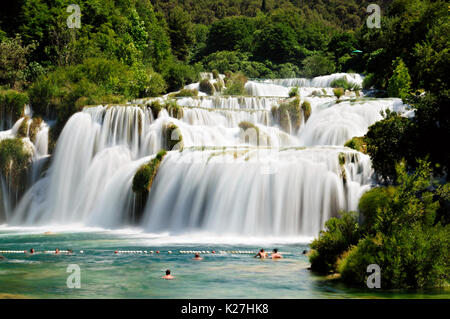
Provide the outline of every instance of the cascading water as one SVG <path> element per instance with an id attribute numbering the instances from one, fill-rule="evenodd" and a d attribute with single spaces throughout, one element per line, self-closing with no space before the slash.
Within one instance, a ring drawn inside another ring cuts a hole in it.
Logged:
<path id="1" fill-rule="evenodd" d="M 161 232 L 179 233 L 205 231 L 218 235 L 273 236 L 315 236 L 329 218 L 338 214 L 341 209 L 356 210 L 359 196 L 371 186 L 372 169 L 368 156 L 342 146 L 349 138 L 365 135 L 369 125 L 381 119 L 380 110 L 406 111 L 405 107 L 399 99 L 376 99 L 343 97 L 338 104 L 330 92 L 329 84 L 343 74 L 306 80 L 302 79 L 285 79 L 247 82 L 246 89 L 250 96 L 240 97 L 204 96 L 176 99 L 183 112 L 174 119 L 164 108 L 155 119 L 149 102 L 156 99 L 138 100 L 129 105 L 87 107 L 69 119 L 59 137 L 48 171 L 40 168 L 31 186 L 14 209 L 7 214 L 7 224 L 12 225 L 74 224 L 112 228 L 124 227 L 137 220 L 137 226 L 148 232 L 156 233 Z M 167 130 L 170 125 L 175 125 L 182 137 L 183 147 L 168 153 L 161 163 L 139 218 L 133 218 L 136 197 L 131 187 L 134 174 L 142 164 L 149 162 L 160 149 L 167 146 Z M 284 131 L 273 112 L 287 97 L 292 86 L 301 85 L 300 99 L 311 103 L 311 115 L 307 121 L 301 116 L 300 129 Z M 37 135 L 34 143 L 36 162 L 47 158 L 47 143 L 48 127 L 44 126 Z M 257 134 L 257 139 L 243 131 L 242 123 L 253 128 Z M 347 74 L 349 80 L 360 83 L 361 77 Z M 311 93 L 318 88 L 322 92 L 320 96 Z M 0 135 L 10 136 L 13 129 Z M 157 98 L 163 102 L 170 97 Z"/>

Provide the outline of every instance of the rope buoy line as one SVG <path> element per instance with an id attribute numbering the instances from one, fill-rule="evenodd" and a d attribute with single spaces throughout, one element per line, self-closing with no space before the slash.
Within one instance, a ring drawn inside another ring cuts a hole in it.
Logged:
<path id="1" fill-rule="evenodd" d="M 149 250 L 116 250 L 112 253 L 117 254 L 159 254 L 164 253 L 171 254 L 175 253 L 184 254 L 256 254 L 258 251 L 240 250 L 221 250 L 217 251 L 213 250 L 212 251 L 206 250 L 180 250 L 176 252 L 169 250 L 165 252 Z M 0 254 L 26 254 L 31 253 L 27 250 L 0 250 Z M 42 253 L 49 254 L 54 254 L 57 252 L 54 250 L 44 250 L 42 251 L 34 251 L 33 255 L 34 254 Z M 74 251 L 67 250 L 59 250 L 58 253 L 61 254 L 70 254 Z M 80 250 L 79 253 L 84 254 L 84 250 Z M 280 252 L 283 254 L 290 254 L 286 253 Z"/>

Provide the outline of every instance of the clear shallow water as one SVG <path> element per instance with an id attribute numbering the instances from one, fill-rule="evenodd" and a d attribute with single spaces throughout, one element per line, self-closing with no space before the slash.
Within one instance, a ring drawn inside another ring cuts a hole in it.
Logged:
<path id="1" fill-rule="evenodd" d="M 299 238 L 280 241 L 272 238 L 246 240 L 235 238 L 220 239 L 197 235 L 178 237 L 134 233 L 127 231 L 114 232 L 94 230 L 79 232 L 59 231 L 44 235 L 45 230 L 37 228 L 31 230 L 0 228 L 0 250 L 29 250 L 32 246 L 37 251 L 60 249 L 72 249 L 74 253 L 70 255 L 62 254 L 58 255 L 42 253 L 32 255 L 26 254 L 2 254 L 6 259 L 0 259 L 0 297 L 27 298 L 450 298 L 450 292 L 441 290 L 433 291 L 402 291 L 388 292 L 365 289 L 350 289 L 340 284 L 315 275 L 308 270 L 309 265 L 308 258 L 301 252 L 309 246 L 298 242 Z M 285 258 L 281 260 L 261 260 L 253 258 L 250 254 L 219 253 L 219 251 L 256 251 L 262 247 L 269 251 L 275 247 L 284 253 Z M 81 289 L 67 289 L 66 280 L 69 275 L 66 271 L 68 264 L 78 264 L 81 269 Z M 180 254 L 179 250 L 215 250 L 218 254 L 206 254 L 203 261 L 194 261 L 191 254 Z M 114 254 L 114 250 L 159 250 L 161 254 Z M 167 268 L 171 269 L 176 280 L 167 281 L 161 278 Z M 221 244 L 211 244 L 207 242 L 214 242 Z"/>

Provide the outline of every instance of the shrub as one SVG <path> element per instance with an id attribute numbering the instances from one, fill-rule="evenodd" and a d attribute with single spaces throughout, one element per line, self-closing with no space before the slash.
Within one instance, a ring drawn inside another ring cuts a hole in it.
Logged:
<path id="1" fill-rule="evenodd" d="M 213 70 L 212 71 L 213 79 L 219 80 L 220 79 L 219 72 L 219 71 L 215 69 Z"/>
<path id="2" fill-rule="evenodd" d="M 176 103 L 176 101 L 170 101 L 165 104 L 165 108 L 166 108 L 170 116 L 178 119 L 182 118 L 184 113 L 183 112 L 183 108 Z"/>
<path id="3" fill-rule="evenodd" d="M 387 209 L 393 194 L 395 191 L 395 187 L 377 187 L 371 189 L 363 194 L 359 201 L 358 209 L 361 215 L 362 219 L 362 225 L 365 231 L 369 233 L 375 233 L 373 231 L 377 216 L 377 211 L 380 209 Z"/>
<path id="4" fill-rule="evenodd" d="M 306 77 L 313 77 L 330 74 L 335 71 L 335 65 L 333 60 L 330 56 L 326 55 L 319 54 L 315 54 L 304 59 L 302 63 L 303 63 L 303 75 Z"/>
<path id="5" fill-rule="evenodd" d="M 353 138 L 347 141 L 344 145 L 345 146 L 366 154 L 367 152 L 367 145 L 364 139 L 364 137 L 353 137 Z"/>
<path id="6" fill-rule="evenodd" d="M 289 92 L 289 97 L 299 97 L 299 88 L 297 87 L 292 88 Z"/>
<path id="7" fill-rule="evenodd" d="M 340 218 L 333 217 L 325 223 L 325 231 L 321 231 L 318 238 L 313 241 L 310 246 L 312 250 L 310 257 L 311 267 L 312 270 L 322 273 L 327 273 L 331 271 L 335 271 L 337 266 L 337 261 L 340 255 L 350 248 L 350 246 L 356 244 L 360 238 L 360 232 L 356 217 L 356 213 L 352 212 L 343 212 Z"/>
<path id="8" fill-rule="evenodd" d="M 295 131 L 300 127 L 301 121 L 301 114 L 300 99 L 296 98 L 291 101 L 287 103 L 281 103 L 277 111 L 278 111 L 278 116 L 280 123 L 280 125 L 286 132 L 293 133 L 289 130 Z"/>
<path id="9" fill-rule="evenodd" d="M 364 78 L 362 83 L 362 87 L 365 91 L 366 90 L 373 88 L 375 85 L 375 74 L 371 73 L 368 73 Z"/>
<path id="10" fill-rule="evenodd" d="M 355 91 L 360 90 L 360 88 L 357 84 L 349 82 L 345 77 L 341 77 L 343 78 L 336 79 L 331 82 L 330 85 L 333 88 L 343 88 L 344 90 L 348 90 Z"/>
<path id="11" fill-rule="evenodd" d="M 339 101 L 340 97 L 344 95 L 344 89 L 342 88 L 334 88 L 333 91 L 334 95 L 336 96 Z"/>
<path id="12" fill-rule="evenodd" d="M 226 88 L 224 92 L 225 95 L 245 95 L 245 85 L 247 81 L 247 79 L 242 73 L 238 72 L 233 74 L 226 78 Z"/>
<path id="13" fill-rule="evenodd" d="M 200 91 L 205 93 L 209 95 L 214 95 L 215 91 L 215 88 L 213 84 L 207 79 L 204 79 L 200 81 L 199 85 L 199 89 Z"/>
<path id="14" fill-rule="evenodd" d="M 195 89 L 181 89 L 180 91 L 172 95 L 175 97 L 194 97 L 198 96 L 198 91 Z"/>
<path id="15" fill-rule="evenodd" d="M 163 108 L 163 107 L 159 101 L 160 100 L 155 100 L 151 102 L 147 107 L 151 109 L 154 120 L 155 119 L 157 118 L 159 113 Z"/>
<path id="16" fill-rule="evenodd" d="M 199 74 L 197 70 L 192 66 L 178 62 L 172 62 L 164 68 L 163 76 L 168 86 L 168 91 L 176 91 L 181 89 L 187 84 L 196 82 L 199 78 Z"/>
<path id="17" fill-rule="evenodd" d="M 18 120 L 23 114 L 25 105 L 29 99 L 27 94 L 14 90 L 0 90 L 0 113 L 5 114 L 11 114 L 12 120 L 14 122 Z M 2 115 L 2 121 L 7 120 Z"/>
<path id="18" fill-rule="evenodd" d="M 394 70 L 392 75 L 388 82 L 388 92 L 389 96 L 395 97 L 399 97 L 405 99 L 408 95 L 410 91 L 411 84 L 411 80 L 408 69 L 405 65 L 402 59 L 398 58 L 393 62 L 393 66 Z"/>
<path id="19" fill-rule="evenodd" d="M 307 122 L 310 116 L 312 111 L 311 110 L 311 105 L 308 101 L 304 101 L 301 106 L 301 110 L 302 108 L 305 123 Z"/>
<path id="20" fill-rule="evenodd" d="M 25 150 L 24 145 L 21 139 L 17 138 L 11 139 L 5 139 L 0 142 L 0 169 L 3 176 L 9 176 L 13 183 L 17 185 L 21 183 L 22 179 L 26 177 L 26 173 L 30 163 L 31 163 L 31 153 Z"/>

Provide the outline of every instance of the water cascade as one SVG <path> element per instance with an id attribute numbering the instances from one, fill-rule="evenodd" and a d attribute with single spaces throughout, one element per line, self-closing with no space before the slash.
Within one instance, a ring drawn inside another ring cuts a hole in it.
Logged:
<path id="1" fill-rule="evenodd" d="M 140 218 L 135 226 L 152 233 L 169 232 L 174 234 L 206 231 L 216 235 L 279 236 L 315 236 L 323 227 L 326 220 L 337 215 L 340 209 L 356 210 L 359 198 L 372 184 L 372 170 L 369 156 L 342 146 L 349 138 L 364 135 L 371 124 L 381 119 L 380 111 L 388 109 L 405 112 L 407 107 L 398 99 L 373 99 L 345 96 L 338 102 L 329 92 L 329 83 L 343 74 L 311 79 L 284 79 L 246 82 L 247 97 L 205 96 L 174 99 L 182 110 L 182 115 L 175 119 L 163 108 L 155 118 L 149 104 L 153 99 L 143 99 L 124 105 L 86 107 L 68 120 L 58 140 L 48 170 L 43 163 L 47 160 L 48 126 L 44 123 L 32 144 L 36 169 L 28 189 L 15 206 L 8 208 L 6 223 L 10 225 L 25 225 L 72 224 L 110 228 L 121 228 L 134 223 L 136 196 L 131 187 L 134 175 L 140 166 L 150 161 L 161 148 L 167 148 L 168 128 L 173 126 L 181 136 L 179 147 L 167 153 L 158 169 Z M 273 112 L 288 96 L 290 89 L 298 85 L 304 89 L 300 95 L 301 102 L 308 101 L 311 105 L 311 115 L 307 121 L 302 117 L 300 128 L 289 133 L 283 130 Z M 0 133 L 0 139 L 13 137 L 17 129 L 17 123 L 11 129 Z M 356 83 L 362 82 L 360 75 L 344 75 Z M 325 88 L 323 96 L 311 95 L 311 90 Z M 163 102 L 170 96 L 157 98 Z"/>

